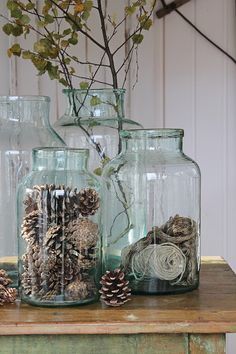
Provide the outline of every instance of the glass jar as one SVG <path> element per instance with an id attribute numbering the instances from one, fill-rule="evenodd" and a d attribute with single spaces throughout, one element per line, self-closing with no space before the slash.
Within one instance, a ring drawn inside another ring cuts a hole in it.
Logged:
<path id="1" fill-rule="evenodd" d="M 54 125 L 55 129 L 69 147 L 84 148 L 90 149 L 89 169 L 99 175 L 101 174 L 102 166 L 108 161 L 117 155 L 120 150 L 120 143 L 118 131 L 122 129 L 140 128 L 141 125 L 131 120 L 126 119 L 124 113 L 124 99 L 125 89 L 104 89 L 76 90 L 66 89 L 62 91 L 67 96 L 67 108 L 65 113 Z"/>
<path id="2" fill-rule="evenodd" d="M 96 281 L 100 279 L 101 259 L 100 253 L 99 222 L 100 199 L 99 194 L 99 184 L 96 178 L 86 170 L 89 151 L 85 149 L 53 148 L 33 149 L 33 171 L 27 176 L 19 187 L 18 198 L 18 216 L 19 260 L 20 290 L 22 300 L 30 304 L 50 306 L 84 304 L 97 299 Z"/>
<path id="3" fill-rule="evenodd" d="M 121 267 L 128 276 L 133 293 L 159 294 L 184 292 L 198 287 L 199 279 L 200 257 L 200 173 L 199 166 L 182 152 L 182 140 L 184 133 L 182 129 L 157 129 L 155 130 L 134 130 L 121 132 L 122 146 L 122 152 L 105 167 L 103 175 L 103 190 L 102 194 L 104 199 L 103 222 L 103 264 L 106 271 Z"/>
<path id="4" fill-rule="evenodd" d="M 17 285 L 17 253 L 16 232 L 17 228 L 16 223 L 16 192 L 17 186 L 25 175 L 31 170 L 31 158 L 32 148 L 36 146 L 63 146 L 64 144 L 62 140 L 52 128 L 49 123 L 49 107 L 50 101 L 49 97 L 39 96 L 0 96 L 0 226 L 0 268 L 6 269 L 13 280 L 13 285 Z"/>

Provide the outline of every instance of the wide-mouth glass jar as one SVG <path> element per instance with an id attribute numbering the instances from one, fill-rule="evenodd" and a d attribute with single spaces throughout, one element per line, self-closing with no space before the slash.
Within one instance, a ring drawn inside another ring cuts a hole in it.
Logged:
<path id="1" fill-rule="evenodd" d="M 199 282 L 200 254 L 200 171 L 198 165 L 182 152 L 182 141 L 184 133 L 182 129 L 157 129 L 149 130 L 139 129 L 121 132 L 122 152 L 106 166 L 103 175 L 103 190 L 102 194 L 104 199 L 103 220 L 103 264 L 105 269 L 109 270 L 121 267 L 129 277 L 131 288 L 134 293 L 147 293 L 151 294 L 174 293 L 195 289 Z"/>
<path id="2" fill-rule="evenodd" d="M 53 306 L 59 306 L 83 304 L 96 300 L 98 295 L 97 287 L 100 276 L 101 265 L 100 242 L 100 196 L 99 183 L 95 177 L 87 171 L 88 150 L 84 149 L 54 148 L 33 149 L 33 169 L 20 186 L 18 193 L 18 229 L 19 251 L 19 275 L 21 300 L 34 305 Z"/>

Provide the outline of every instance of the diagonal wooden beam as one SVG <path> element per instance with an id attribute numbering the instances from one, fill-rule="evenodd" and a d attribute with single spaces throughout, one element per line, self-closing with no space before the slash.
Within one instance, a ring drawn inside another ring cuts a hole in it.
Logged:
<path id="1" fill-rule="evenodd" d="M 157 11 L 156 14 L 158 18 L 162 18 L 170 13 L 179 7 L 188 2 L 192 0 L 175 0 L 169 4 L 167 4 L 162 8 Z"/>

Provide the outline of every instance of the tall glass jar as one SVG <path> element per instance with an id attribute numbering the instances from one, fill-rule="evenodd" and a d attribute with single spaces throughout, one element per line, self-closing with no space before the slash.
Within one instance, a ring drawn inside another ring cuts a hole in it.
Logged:
<path id="1" fill-rule="evenodd" d="M 33 147 L 38 146 L 63 146 L 64 144 L 62 140 L 52 128 L 49 123 L 49 107 L 50 101 L 49 97 L 39 96 L 0 96 L 0 226 L 0 268 L 6 269 L 16 285 L 17 266 L 16 221 L 16 192 L 17 186 L 25 175 L 31 170 L 31 152 Z"/>
<path id="2" fill-rule="evenodd" d="M 67 108 L 65 114 L 56 122 L 54 126 L 56 130 L 69 147 L 84 148 L 90 149 L 89 169 L 99 175 L 101 174 L 102 166 L 108 161 L 117 155 L 120 150 L 120 145 L 118 130 L 136 128 L 140 128 L 141 125 L 131 120 L 125 118 L 124 109 L 124 101 L 125 89 L 106 89 L 74 90 L 66 89 L 62 91 L 67 96 Z"/>
<path id="3" fill-rule="evenodd" d="M 122 144 L 122 152 L 105 167 L 103 175 L 103 250 L 104 254 L 103 263 L 105 270 L 110 270 L 121 267 L 129 277 L 131 288 L 134 293 L 144 293 L 155 294 L 183 292 L 197 288 L 199 282 L 200 252 L 200 173 L 199 166 L 182 152 L 182 140 L 184 133 L 182 129 L 157 129 L 155 130 L 134 130 L 121 132 Z"/>
<path id="4" fill-rule="evenodd" d="M 33 149 L 33 171 L 27 176 L 19 187 L 18 200 L 18 224 L 20 291 L 22 300 L 33 305 L 57 306 L 82 304 L 97 300 L 97 292 L 96 283 L 100 276 L 101 265 L 99 227 L 100 204 L 99 189 L 99 184 L 96 178 L 87 171 L 88 150 L 84 149 L 54 148 Z"/>

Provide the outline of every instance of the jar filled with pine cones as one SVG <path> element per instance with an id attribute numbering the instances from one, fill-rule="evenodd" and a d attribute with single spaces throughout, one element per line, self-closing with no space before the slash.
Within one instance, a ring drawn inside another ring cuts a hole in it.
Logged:
<path id="1" fill-rule="evenodd" d="M 20 186 L 18 194 L 18 220 L 20 296 L 22 300 L 33 305 L 58 306 L 73 305 L 88 303 L 97 299 L 100 274 L 100 231 L 99 222 L 100 206 L 99 183 L 95 176 L 87 171 L 87 163 L 89 151 L 85 149 L 55 148 L 33 149 L 33 169 Z"/>

